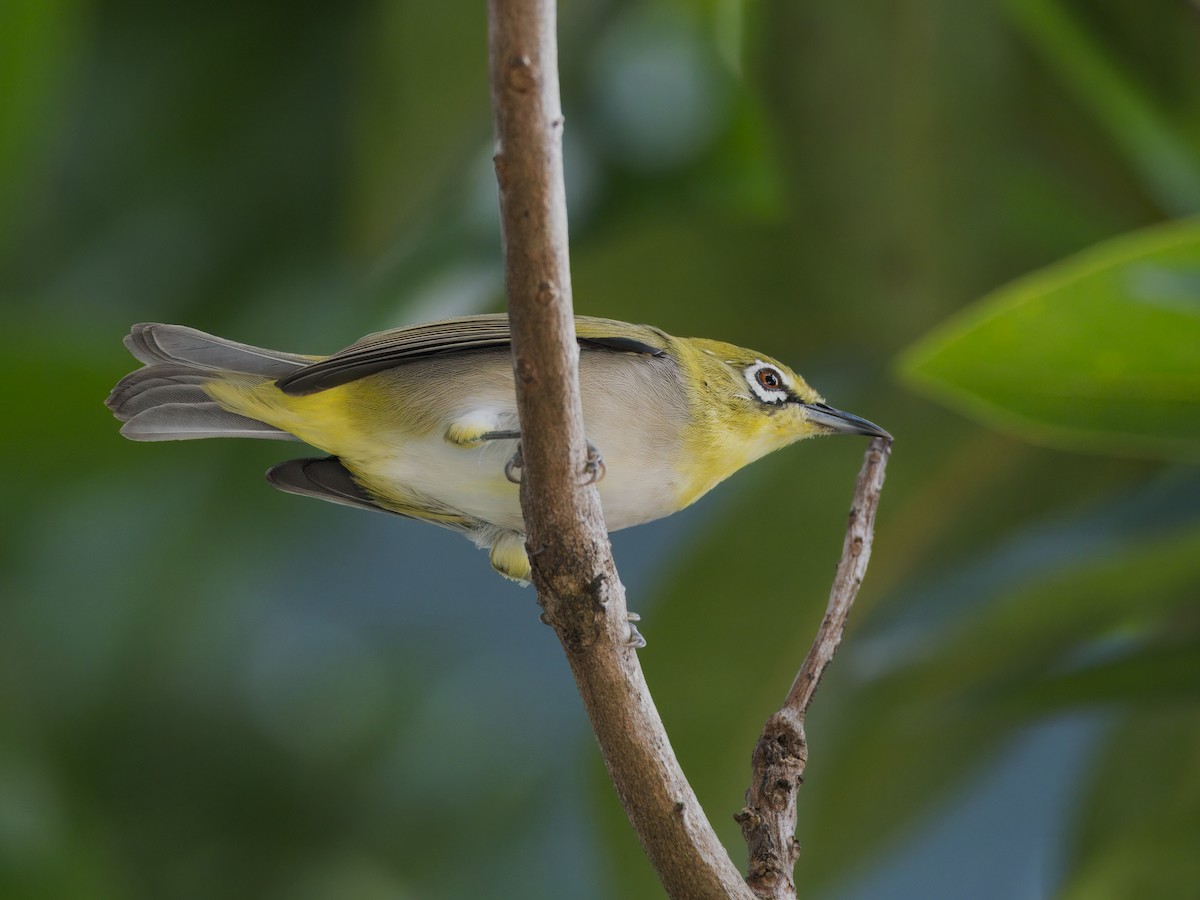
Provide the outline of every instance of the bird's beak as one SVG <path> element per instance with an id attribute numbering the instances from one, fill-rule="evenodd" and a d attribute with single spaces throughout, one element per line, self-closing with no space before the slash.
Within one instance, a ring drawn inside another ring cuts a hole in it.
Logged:
<path id="1" fill-rule="evenodd" d="M 801 405 L 805 410 L 808 421 L 828 429 L 833 433 L 864 435 L 892 440 L 892 436 L 885 430 L 871 422 L 850 413 L 832 408 L 822 403 Z"/>

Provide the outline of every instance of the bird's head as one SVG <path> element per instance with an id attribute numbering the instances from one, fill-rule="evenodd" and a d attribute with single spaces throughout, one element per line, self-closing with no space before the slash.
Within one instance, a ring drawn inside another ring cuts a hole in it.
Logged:
<path id="1" fill-rule="evenodd" d="M 695 387 L 700 405 L 708 410 L 707 418 L 711 426 L 725 432 L 721 443 L 742 445 L 747 462 L 788 444 L 808 437 L 829 434 L 853 434 L 892 438 L 884 429 L 858 416 L 830 407 L 806 381 L 787 366 L 762 354 L 722 342 L 693 338 L 690 342 L 696 381 Z"/>

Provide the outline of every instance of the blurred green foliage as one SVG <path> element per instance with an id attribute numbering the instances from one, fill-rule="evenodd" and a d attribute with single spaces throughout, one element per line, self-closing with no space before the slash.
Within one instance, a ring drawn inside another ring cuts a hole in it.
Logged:
<path id="1" fill-rule="evenodd" d="M 137 446 L 122 441 L 100 401 L 131 364 L 119 341 L 132 321 L 173 320 L 285 350 L 328 352 L 377 327 L 500 305 L 499 240 L 490 159 L 485 23 L 479 3 L 147 4 L 131 0 L 9 0 L 0 6 L 0 282 L 5 318 L 5 514 L 0 521 L 0 895 L 6 898 L 653 897 L 660 893 L 602 771 L 553 637 L 538 624 L 532 594 L 495 579 L 483 556 L 453 535 L 270 492 L 259 473 L 284 457 L 270 441 Z M 1127 384 L 1089 355 L 1101 330 L 1150 348 L 1175 387 L 1142 381 L 1136 449 L 1162 449 L 1162 410 L 1195 441 L 1194 235 L 1187 223 L 1087 252 L 1119 255 L 1177 238 L 1193 255 L 1073 281 L 1071 256 L 1124 233 L 1200 211 L 1200 15 L 1189 3 L 1053 0 L 810 3 L 791 0 L 569 0 L 561 5 L 561 55 L 576 308 L 752 346 L 793 363 L 835 404 L 878 421 L 897 436 L 871 570 L 844 648 L 813 706 L 798 876 L 809 897 L 1191 898 L 1199 839 L 1200 473 L 1188 465 L 1041 449 L 940 409 L 891 378 L 896 355 L 947 321 L 981 322 L 970 301 L 1053 263 L 1013 288 L 1025 297 L 999 333 L 950 325 L 926 346 L 924 381 L 995 392 L 985 355 L 1022 349 L 989 405 L 1059 422 L 1065 406 L 1030 411 L 1016 387 L 1046 385 L 1048 353 L 1088 398 Z M 683 765 L 735 858 L 743 853 L 735 823 L 757 730 L 784 694 L 823 610 L 861 444 L 845 439 L 803 445 L 761 461 L 685 514 L 614 537 L 618 561 L 650 643 L 641 658 Z M 1073 424 L 1095 434 L 1095 416 L 1129 414 L 1118 396 Z"/>
<path id="2" fill-rule="evenodd" d="M 1106 243 L 1024 279 L 969 308 L 907 353 L 904 370 L 914 383 L 985 421 L 1047 443 L 1112 452 L 1139 452 L 1161 457 L 1200 460 L 1200 223 L 1185 221 Z"/>

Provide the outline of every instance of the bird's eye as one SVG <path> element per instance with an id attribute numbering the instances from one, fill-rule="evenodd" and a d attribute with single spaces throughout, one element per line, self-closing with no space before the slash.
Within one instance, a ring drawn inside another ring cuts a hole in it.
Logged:
<path id="1" fill-rule="evenodd" d="M 771 391 L 781 390 L 783 387 L 783 380 L 781 375 L 775 370 L 769 367 L 765 367 L 758 370 L 756 377 L 759 384 L 764 388 Z"/>
<path id="2" fill-rule="evenodd" d="M 745 378 L 757 399 L 767 404 L 777 405 L 785 403 L 788 399 L 787 382 L 779 370 L 768 364 L 758 361 L 744 371 Z"/>

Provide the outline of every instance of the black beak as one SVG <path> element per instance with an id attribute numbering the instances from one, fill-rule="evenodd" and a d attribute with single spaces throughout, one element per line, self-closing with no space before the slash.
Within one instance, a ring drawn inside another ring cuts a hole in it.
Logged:
<path id="1" fill-rule="evenodd" d="M 829 429 L 831 433 L 864 435 L 892 440 L 892 436 L 885 430 L 871 422 L 850 413 L 832 408 L 822 403 L 815 404 L 801 404 L 809 421 Z"/>

